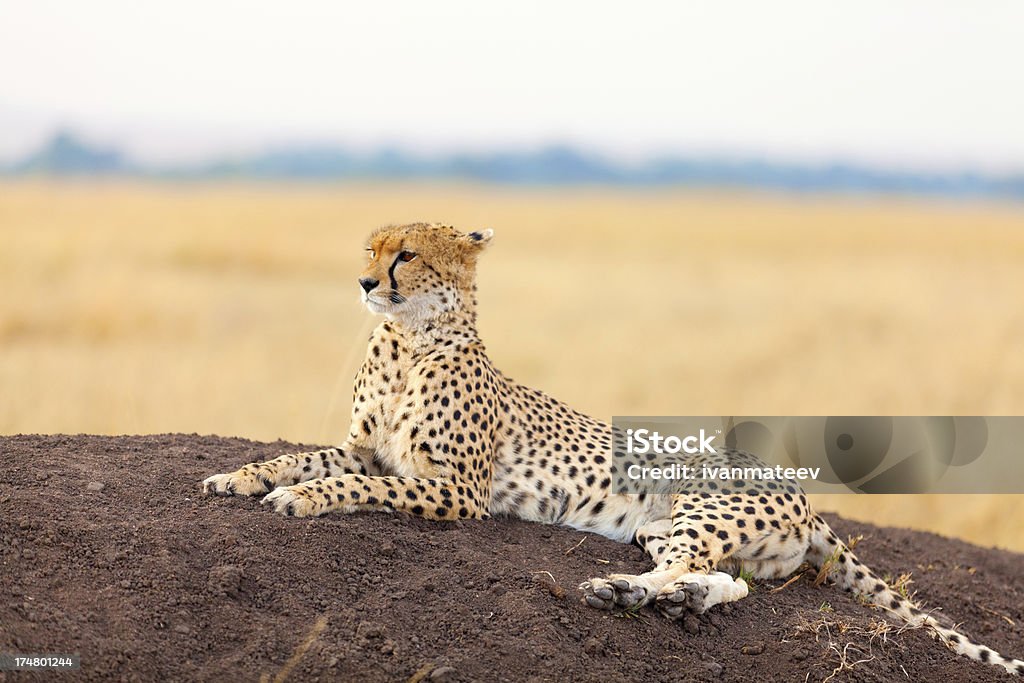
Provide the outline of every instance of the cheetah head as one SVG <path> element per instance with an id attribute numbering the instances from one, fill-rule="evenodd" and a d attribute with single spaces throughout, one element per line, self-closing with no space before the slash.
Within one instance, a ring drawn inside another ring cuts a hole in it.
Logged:
<path id="1" fill-rule="evenodd" d="M 368 262 L 359 279 L 362 301 L 371 312 L 406 321 L 430 320 L 444 313 L 458 311 L 472 305 L 477 257 L 492 240 L 493 230 L 463 233 L 447 225 L 418 223 L 409 225 L 389 226 L 377 230 L 369 237 L 366 248 Z"/>

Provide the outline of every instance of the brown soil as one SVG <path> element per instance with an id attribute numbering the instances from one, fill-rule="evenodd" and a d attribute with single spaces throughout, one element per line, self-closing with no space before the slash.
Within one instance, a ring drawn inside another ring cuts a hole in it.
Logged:
<path id="1" fill-rule="evenodd" d="M 814 587 L 812 571 L 775 593 L 782 582 L 760 583 L 747 600 L 676 624 L 649 610 L 614 617 L 582 606 L 576 587 L 584 579 L 613 572 L 637 572 L 648 566 L 641 549 L 575 531 L 515 521 L 440 523 L 375 513 L 298 520 L 272 514 L 253 499 L 203 497 L 198 484 L 205 476 L 296 449 L 296 445 L 186 435 L 134 437 L 26 436 L 0 438 L 0 653 L 80 653 L 82 672 L 59 675 L 92 680 L 275 680 L 469 680 L 822 681 L 840 666 L 842 651 L 854 669 L 841 671 L 834 680 L 988 681 L 1002 677 L 1001 670 L 957 657 L 922 632 L 879 629 L 880 615 L 831 586 Z M 963 630 L 1003 653 L 1024 656 L 1024 557 L 923 533 L 873 527 L 830 517 L 840 535 L 864 534 L 857 553 L 875 570 L 895 576 L 912 571 L 917 597 L 963 623 Z M 0 680 L 43 680 L 54 673 L 0 673 Z"/>

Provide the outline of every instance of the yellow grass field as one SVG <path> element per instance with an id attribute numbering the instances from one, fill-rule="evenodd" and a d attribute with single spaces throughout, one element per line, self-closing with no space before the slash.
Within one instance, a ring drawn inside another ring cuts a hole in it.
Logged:
<path id="1" fill-rule="evenodd" d="M 0 433 L 105 433 L 193 432 L 334 444 L 345 433 L 351 381 L 374 319 L 358 303 L 356 280 L 366 231 L 382 223 L 443 219 L 466 229 L 495 228 L 495 245 L 481 261 L 479 325 L 492 357 L 506 373 L 604 419 L 616 414 L 849 414 L 1024 414 L 1024 207 L 993 204 L 601 189 L 530 190 L 452 185 L 237 185 L 12 182 L 0 184 Z M 1022 496 L 835 496 L 818 504 L 868 521 L 933 530 L 1023 551 Z"/>

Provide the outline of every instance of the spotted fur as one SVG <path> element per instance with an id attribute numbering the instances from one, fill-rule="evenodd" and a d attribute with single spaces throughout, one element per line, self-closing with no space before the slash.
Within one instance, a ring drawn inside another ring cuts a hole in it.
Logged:
<path id="1" fill-rule="evenodd" d="M 925 627 L 958 653 L 1022 674 L 1024 663 L 1000 655 L 926 614 L 867 569 L 810 508 L 797 484 L 781 482 L 756 490 L 702 489 L 669 495 L 622 494 L 613 492 L 612 427 L 503 375 L 491 362 L 477 333 L 475 272 L 478 257 L 492 240 L 492 231 L 462 233 L 446 225 L 416 224 L 381 228 L 367 242 L 368 263 L 359 281 L 365 306 L 385 317 L 369 338 L 365 359 L 355 379 L 351 427 L 341 447 L 284 456 L 205 479 L 203 490 L 217 494 L 264 495 L 264 502 L 280 513 L 297 516 L 361 510 L 402 511 L 432 520 L 477 519 L 506 515 L 544 523 L 566 525 L 644 547 L 656 565 L 647 573 L 594 578 L 581 585 L 584 602 L 597 609 L 615 610 L 651 604 L 672 620 L 747 596 L 747 583 L 730 575 L 741 566 L 758 578 L 784 578 L 805 561 L 819 568 L 833 559 L 835 581 L 910 624 Z M 742 464 L 756 461 L 750 454 L 725 450 L 722 457 Z"/>

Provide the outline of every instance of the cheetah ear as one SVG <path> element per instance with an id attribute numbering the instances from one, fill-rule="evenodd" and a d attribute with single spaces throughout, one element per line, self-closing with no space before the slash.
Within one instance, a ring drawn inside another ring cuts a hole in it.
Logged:
<path id="1" fill-rule="evenodd" d="M 474 231 L 465 235 L 463 239 L 476 249 L 481 250 L 489 245 L 492 240 L 494 233 L 493 228 L 480 231 Z"/>

